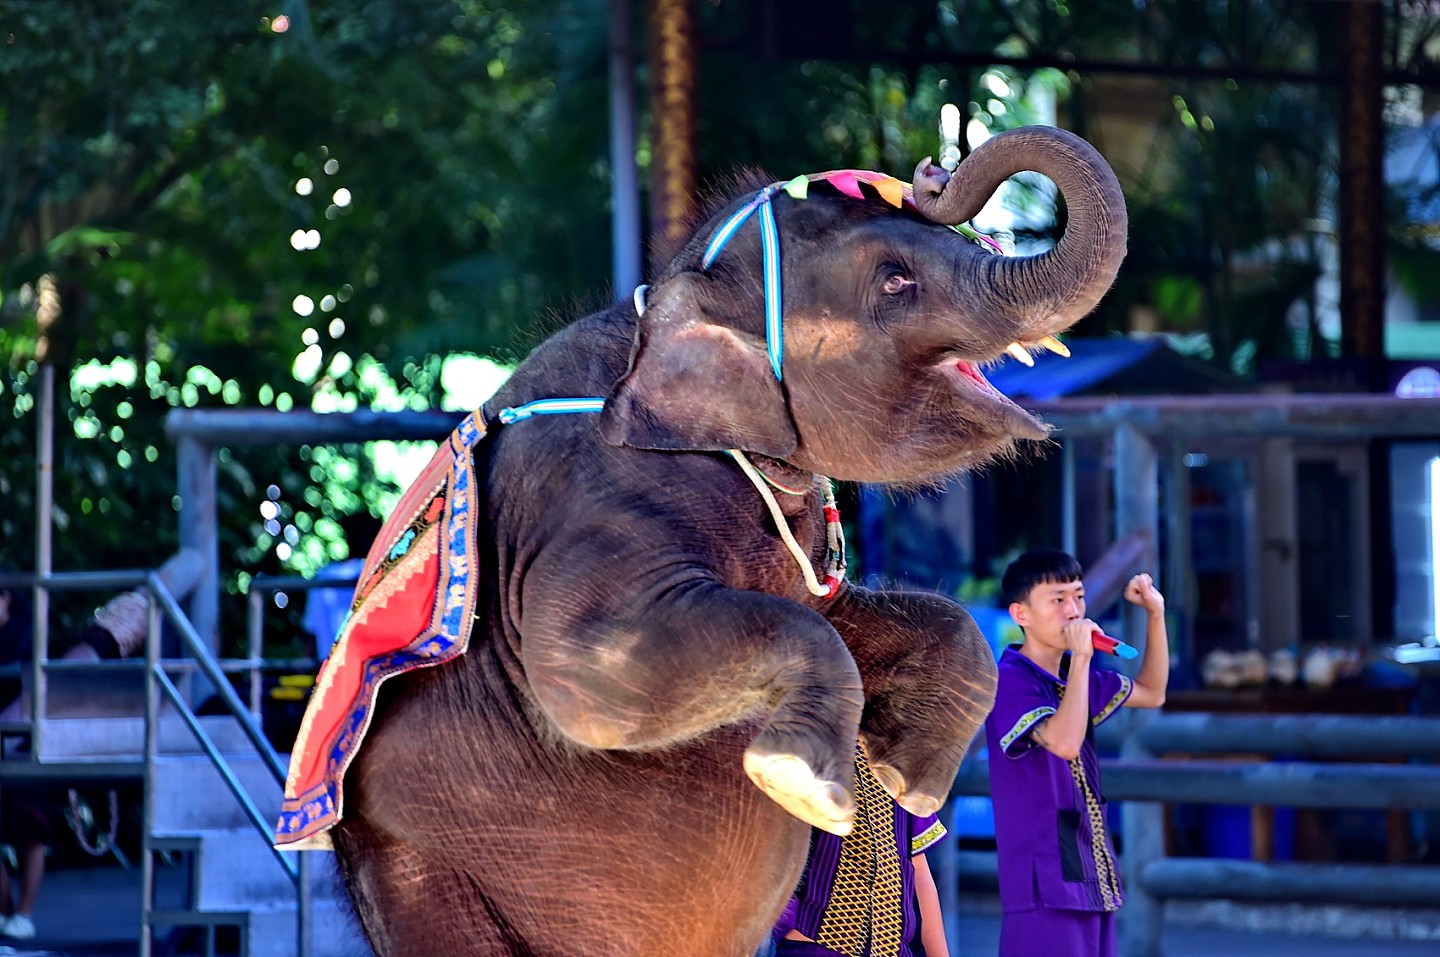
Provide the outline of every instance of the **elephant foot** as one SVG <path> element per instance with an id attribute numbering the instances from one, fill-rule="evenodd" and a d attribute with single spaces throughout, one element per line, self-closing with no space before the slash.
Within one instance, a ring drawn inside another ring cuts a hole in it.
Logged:
<path id="1" fill-rule="evenodd" d="M 752 750 L 745 753 L 743 763 L 745 772 L 758 788 L 793 816 L 810 825 L 840 836 L 849 834 L 854 824 L 854 802 L 846 788 L 838 783 L 820 779 L 803 759 L 791 754 L 759 754 Z"/>
<path id="2" fill-rule="evenodd" d="M 889 764 L 871 764 L 870 770 L 886 791 L 902 807 L 915 816 L 922 817 L 936 813 L 944 802 L 937 797 L 906 786 L 903 775 Z"/>
<path id="3" fill-rule="evenodd" d="M 922 817 L 937 813 L 943 803 L 942 799 L 907 786 L 903 775 L 891 765 L 872 763 L 870 769 L 886 792 L 890 794 L 902 808 L 914 815 Z"/>
<path id="4" fill-rule="evenodd" d="M 893 760 L 889 760 L 876 754 L 877 749 L 870 742 L 862 740 L 870 769 L 885 791 L 891 795 L 901 807 L 912 814 L 923 817 L 938 812 L 948 795 L 955 773 L 946 774 L 932 763 L 909 774 L 902 771 Z"/>

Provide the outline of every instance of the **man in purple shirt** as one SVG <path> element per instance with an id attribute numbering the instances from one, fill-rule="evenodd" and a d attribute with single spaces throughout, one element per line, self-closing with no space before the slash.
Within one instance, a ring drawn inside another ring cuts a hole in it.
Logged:
<path id="1" fill-rule="evenodd" d="M 1147 574 L 1134 575 L 1125 589 L 1125 599 L 1146 609 L 1148 622 L 1144 656 L 1137 678 L 1092 667 L 1093 635 L 1101 630 L 1086 616 L 1082 570 L 1074 557 L 1049 549 L 1027 552 L 1009 566 L 1001 583 L 1012 617 L 1025 633 L 1022 645 L 1008 647 L 1000 658 L 995 705 L 986 723 L 991 789 L 994 805 L 1002 913 L 1000 957 L 1112 957 L 1116 952 L 1114 914 L 1124 899 L 1114 848 L 1105 824 L 1105 807 L 1093 729 L 1123 706 L 1158 707 L 1164 703 L 1170 663 L 1162 597 Z"/>
<path id="2" fill-rule="evenodd" d="M 936 816 L 917 817 L 902 809 L 880 784 L 857 747 L 856 768 L 856 816 L 854 829 L 844 838 L 814 828 L 811 832 L 811 846 L 806 866 L 794 894 L 773 931 L 776 957 L 948 957 L 937 890 L 923 853 L 947 834 Z"/>

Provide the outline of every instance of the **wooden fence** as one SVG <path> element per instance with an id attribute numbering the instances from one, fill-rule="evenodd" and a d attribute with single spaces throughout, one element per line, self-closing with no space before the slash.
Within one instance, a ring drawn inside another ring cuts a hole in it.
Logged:
<path id="1" fill-rule="evenodd" d="M 1118 738 L 1120 759 L 1102 761 L 1102 781 L 1107 800 L 1122 801 L 1122 865 L 1129 893 L 1120 924 L 1124 957 L 1159 957 L 1162 907 L 1165 898 L 1186 898 L 1431 907 L 1440 899 L 1440 867 L 1247 861 L 1207 858 L 1174 858 L 1165 856 L 1162 803 L 1320 808 L 1440 809 L 1440 765 L 1375 763 L 1386 758 L 1431 762 L 1440 757 L 1440 717 L 1284 716 L 1126 713 L 1124 725 L 1104 735 L 1113 750 Z M 941 861 L 936 881 L 953 898 L 962 883 L 992 888 L 997 884 L 994 853 L 958 852 Z M 989 795 L 986 761 L 967 761 L 957 778 L 951 795 Z M 1286 755 L 1284 763 L 1194 759 L 1194 755 Z M 1165 760 L 1166 754 L 1186 756 L 1184 761 Z"/>
<path id="2" fill-rule="evenodd" d="M 1328 757 L 1353 755 L 1434 758 L 1440 750 L 1440 722 L 1431 719 L 1239 717 L 1195 714 L 1151 716 L 1149 722 L 1128 712 L 1110 723 L 1124 726 L 1121 760 L 1104 765 L 1106 793 L 1123 804 L 1121 827 L 1131 894 L 1121 918 L 1121 944 L 1123 957 L 1159 957 L 1162 901 L 1173 896 L 1401 904 L 1440 901 L 1440 877 L 1432 868 L 1283 864 L 1165 857 L 1162 802 L 1329 807 L 1440 808 L 1440 771 L 1430 766 L 1357 763 L 1234 763 L 1215 761 L 1166 762 L 1158 756 L 1169 751 L 1196 754 L 1238 751 Z M 1105 577 L 1112 585 L 1133 570 L 1154 569 L 1158 563 L 1160 445 L 1194 437 L 1293 439 L 1431 438 L 1440 436 L 1440 399 L 1401 399 L 1380 395 L 1261 395 L 1060 400 L 1031 406 L 1056 428 L 1056 439 L 1108 436 L 1113 440 L 1114 548 L 1107 556 Z M 325 414 L 260 410 L 175 410 L 167 417 L 166 430 L 179 449 L 180 545 L 198 553 L 205 563 L 189 610 L 197 631 L 217 647 L 220 579 L 214 457 L 221 446 L 441 439 L 455 427 L 459 414 L 422 412 Z M 953 892 L 961 874 L 993 875 L 993 857 L 953 858 L 939 878 Z M 987 794 L 985 765 L 977 761 L 962 768 L 954 794 Z M 1126 606 L 1125 640 L 1144 648 L 1144 611 Z"/>

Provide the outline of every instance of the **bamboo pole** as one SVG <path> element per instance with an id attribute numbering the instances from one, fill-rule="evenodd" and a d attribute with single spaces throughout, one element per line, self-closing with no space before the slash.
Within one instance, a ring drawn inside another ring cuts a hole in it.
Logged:
<path id="1" fill-rule="evenodd" d="M 652 140 L 651 231 L 664 249 L 677 249 L 690 226 L 696 187 L 696 138 L 695 95 L 696 73 L 692 0 L 650 0 L 649 25 L 649 54 L 651 77 Z"/>

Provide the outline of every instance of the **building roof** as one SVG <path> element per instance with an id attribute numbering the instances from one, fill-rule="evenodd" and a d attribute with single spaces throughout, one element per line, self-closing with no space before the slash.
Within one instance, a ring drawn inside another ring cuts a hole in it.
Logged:
<path id="1" fill-rule="evenodd" d="M 1033 369 L 1008 356 L 1001 365 L 986 371 L 987 379 L 1008 397 L 1046 400 L 1075 395 L 1112 394 L 1198 394 L 1234 391 L 1242 385 L 1235 377 L 1206 362 L 1177 352 L 1160 337 L 1138 339 L 1124 338 L 1087 339 L 1074 337 L 1065 341 L 1072 355 L 1068 358 L 1047 352 L 1036 355 Z"/>

